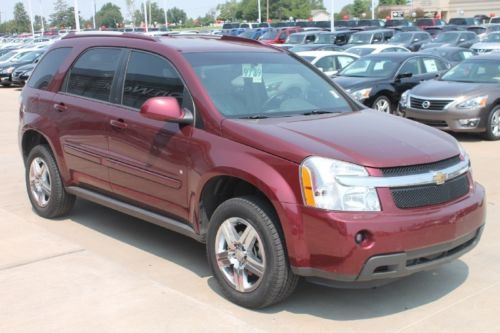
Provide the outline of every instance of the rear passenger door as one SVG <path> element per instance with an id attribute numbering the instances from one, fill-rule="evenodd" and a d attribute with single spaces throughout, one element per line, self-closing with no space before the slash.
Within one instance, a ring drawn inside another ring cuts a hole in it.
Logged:
<path id="1" fill-rule="evenodd" d="M 109 137 L 109 176 L 113 192 L 119 196 L 132 197 L 140 203 L 174 214 L 175 216 L 187 218 L 187 167 L 189 163 L 189 149 L 193 127 L 179 124 L 145 118 L 139 112 L 142 105 L 148 98 L 164 96 L 176 97 L 182 106 L 194 112 L 194 108 L 191 97 L 175 68 L 164 58 L 158 55 L 141 51 L 131 50 L 128 54 L 125 72 L 121 74 L 123 85 L 118 93 L 117 106 L 111 117 L 111 125 L 107 129 Z"/>
<path id="2" fill-rule="evenodd" d="M 122 50 L 118 48 L 97 47 L 83 52 L 75 62 L 66 75 L 63 87 L 59 93 L 55 95 L 52 104 L 58 115 L 55 119 L 60 130 L 59 134 L 67 165 L 74 182 L 82 185 L 86 184 L 94 188 L 110 191 L 108 172 L 105 159 L 108 153 L 107 129 L 109 125 L 109 116 L 112 109 L 111 99 L 111 93 L 117 84 L 116 75 L 118 68 L 119 60 L 124 54 Z"/>

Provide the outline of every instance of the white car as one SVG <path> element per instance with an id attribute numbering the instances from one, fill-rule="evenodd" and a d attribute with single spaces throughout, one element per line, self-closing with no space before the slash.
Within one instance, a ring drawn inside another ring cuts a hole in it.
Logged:
<path id="1" fill-rule="evenodd" d="M 475 52 L 479 54 L 492 52 L 495 51 L 500 51 L 500 32 L 493 32 L 488 34 L 486 38 L 481 42 L 473 44 L 470 49 Z"/>
<path id="2" fill-rule="evenodd" d="M 345 50 L 348 53 L 355 54 L 361 57 L 371 54 L 385 53 L 392 52 L 411 52 L 410 50 L 404 47 L 395 45 L 385 44 L 369 44 L 367 45 L 363 45 L 351 47 Z"/>
<path id="3" fill-rule="evenodd" d="M 328 51 L 305 51 L 303 52 L 297 52 L 296 54 L 305 60 L 309 62 L 314 65 L 326 74 L 326 75 L 331 76 L 335 75 L 339 71 L 360 57 L 356 55 L 344 52 Z"/>

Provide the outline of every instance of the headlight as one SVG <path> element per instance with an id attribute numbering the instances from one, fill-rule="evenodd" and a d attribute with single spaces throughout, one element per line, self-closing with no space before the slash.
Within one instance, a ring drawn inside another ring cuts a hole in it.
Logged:
<path id="1" fill-rule="evenodd" d="M 300 169 L 301 183 L 304 201 L 305 205 L 322 209 L 344 211 L 381 211 L 380 202 L 375 188 L 371 187 L 347 186 L 341 185 L 336 179 L 337 176 L 359 176 L 364 177 L 369 175 L 364 167 L 350 163 L 319 157 L 309 157 L 302 162 Z"/>
<path id="2" fill-rule="evenodd" d="M 487 104 L 488 96 L 486 95 L 467 100 L 457 105 L 457 108 L 464 109 L 472 109 L 481 107 L 485 107 Z"/>
<path id="3" fill-rule="evenodd" d="M 354 91 L 350 93 L 356 100 L 361 101 L 362 101 L 368 98 L 370 95 L 372 88 L 365 88 L 367 89 L 362 89 Z"/>
<path id="4" fill-rule="evenodd" d="M 401 94 L 400 104 L 405 107 L 409 105 L 409 90 L 407 90 Z"/>

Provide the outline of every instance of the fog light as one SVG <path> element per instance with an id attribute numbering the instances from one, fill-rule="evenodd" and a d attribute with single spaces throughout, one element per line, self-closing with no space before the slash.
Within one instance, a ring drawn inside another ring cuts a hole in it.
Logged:
<path id="1" fill-rule="evenodd" d="M 480 119 L 481 118 L 472 118 L 470 119 L 460 119 L 459 122 L 461 126 L 466 127 L 471 127 L 469 128 L 477 127 L 479 123 Z"/>
<path id="2" fill-rule="evenodd" d="M 356 244 L 366 249 L 372 247 L 374 243 L 374 240 L 372 235 L 369 231 L 365 230 L 362 230 L 357 233 L 356 234 L 354 238 Z"/>
<path id="3" fill-rule="evenodd" d="M 355 241 L 357 244 L 361 244 L 366 238 L 366 234 L 363 232 L 358 232 L 355 236 Z"/>

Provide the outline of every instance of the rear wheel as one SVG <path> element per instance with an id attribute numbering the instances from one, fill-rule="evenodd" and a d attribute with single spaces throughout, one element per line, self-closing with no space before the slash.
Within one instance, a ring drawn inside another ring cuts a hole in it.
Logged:
<path id="1" fill-rule="evenodd" d="M 486 127 L 486 130 L 484 134 L 485 139 L 490 140 L 499 140 L 500 138 L 500 105 L 496 105 L 490 112 L 488 116 Z"/>
<path id="2" fill-rule="evenodd" d="M 56 162 L 47 145 L 38 145 L 31 150 L 28 156 L 26 166 L 26 184 L 28 195 L 34 210 L 41 216 L 47 218 L 55 218 L 67 214 L 73 206 L 76 198 L 66 192 L 63 185 Z"/>
<path id="3" fill-rule="evenodd" d="M 248 308 L 262 308 L 281 301 L 292 293 L 298 283 L 298 277 L 293 274 L 289 266 L 284 242 L 278 228 L 277 221 L 266 202 L 256 197 L 242 197 L 227 200 L 218 207 L 211 218 L 207 238 L 207 256 L 213 273 L 226 297 L 235 303 Z"/>
<path id="4" fill-rule="evenodd" d="M 377 97 L 374 102 L 372 106 L 373 109 L 386 113 L 392 114 L 392 106 L 391 102 L 388 97 L 382 95 L 378 97 Z"/>

